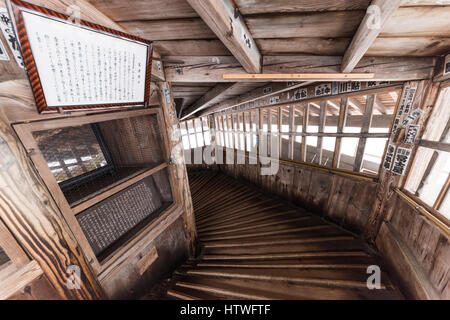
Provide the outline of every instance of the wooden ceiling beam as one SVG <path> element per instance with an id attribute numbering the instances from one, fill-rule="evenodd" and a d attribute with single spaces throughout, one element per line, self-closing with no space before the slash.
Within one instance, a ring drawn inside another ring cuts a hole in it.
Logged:
<path id="1" fill-rule="evenodd" d="M 380 33 L 384 25 L 392 14 L 396 11 L 403 0 L 391 0 L 387 1 L 383 0 L 373 0 L 367 11 L 367 12 L 345 54 L 342 62 L 341 71 L 344 73 L 348 73 L 352 72 L 374 42 Z"/>
<path id="2" fill-rule="evenodd" d="M 247 72 L 252 73 L 261 73 L 261 64 L 262 58 L 258 48 L 242 17 L 238 12 L 236 7 L 232 0 L 224 0 L 220 1 L 210 0 L 187 0 L 192 7 L 200 16 L 203 20 L 218 37 L 240 63 Z"/>
<path id="3" fill-rule="evenodd" d="M 236 74 L 246 74 L 246 72 L 237 60 L 232 56 L 168 56 L 163 59 L 165 63 L 165 70 L 167 81 L 176 82 L 238 82 L 233 80 L 223 79 L 223 74 L 229 73 Z M 353 72 L 358 73 L 374 73 L 375 77 L 371 81 L 405 81 L 427 79 L 431 79 L 437 58 L 431 57 L 363 57 Z M 282 56 L 263 56 L 263 74 L 318 73 L 340 73 L 342 61 L 342 57 L 333 56 L 280 55 Z M 248 82 L 248 78 L 240 81 L 244 82 Z M 264 79 L 259 80 L 263 82 L 268 81 Z"/>
<path id="4" fill-rule="evenodd" d="M 214 104 L 214 103 L 234 86 L 237 84 L 231 83 L 219 83 L 208 91 L 203 96 L 182 112 L 181 120 L 185 120 L 199 111 L 209 106 Z"/>

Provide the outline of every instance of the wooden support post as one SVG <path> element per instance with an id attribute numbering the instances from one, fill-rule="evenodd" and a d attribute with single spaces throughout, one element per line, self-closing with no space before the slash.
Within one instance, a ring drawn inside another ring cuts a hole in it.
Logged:
<path id="1" fill-rule="evenodd" d="M 310 106 L 309 102 L 308 104 L 304 105 L 304 110 L 303 123 L 302 130 L 303 134 L 307 134 L 307 129 L 309 122 Z M 301 152 L 301 157 L 300 161 L 305 162 L 306 162 L 307 154 L 307 139 L 306 135 L 303 135 L 302 139 Z"/>
<path id="2" fill-rule="evenodd" d="M 321 102 L 320 106 L 319 127 L 318 132 L 323 135 L 325 126 L 326 119 L 327 105 L 327 101 L 325 100 Z M 318 165 L 322 165 L 323 145 L 323 137 L 319 135 L 317 142 L 316 155 L 317 153 L 316 161 L 315 161 Z"/>
<path id="3" fill-rule="evenodd" d="M 184 225 L 186 232 L 188 247 L 188 252 L 191 257 L 194 257 L 197 251 L 197 234 L 192 202 L 187 173 L 180 139 L 174 139 L 177 135 L 175 131 L 178 131 L 179 123 L 176 112 L 171 87 L 168 82 L 159 82 L 158 85 L 160 93 L 160 104 L 163 111 L 164 120 L 167 130 L 167 135 L 171 138 L 167 147 L 174 165 L 173 173 L 174 173 L 176 185 L 174 189 L 176 193 L 174 196 L 176 200 L 182 207 L 184 212 L 183 217 Z"/>
<path id="4" fill-rule="evenodd" d="M 348 98 L 342 98 L 341 101 L 339 115 L 338 125 L 337 132 L 338 134 L 342 134 L 346 123 L 348 108 Z M 332 167 L 334 168 L 338 168 L 340 163 L 341 145 L 342 140 L 341 136 L 336 138 L 335 147 L 335 152 L 333 158 L 333 162 Z"/>
<path id="5" fill-rule="evenodd" d="M 293 105 L 289 107 L 289 133 L 290 131 L 289 140 L 289 149 L 288 158 L 291 160 L 295 159 L 294 158 L 294 150 L 295 140 L 295 136 L 293 133 L 295 129 L 295 105 Z"/>
<path id="6" fill-rule="evenodd" d="M 30 257 L 38 263 L 52 285 L 62 298 L 69 299 L 104 299 L 104 294 L 87 260 L 83 255 L 80 248 L 52 197 L 49 193 L 40 177 L 36 172 L 25 150 L 2 114 L 0 118 L 0 218 Z M 79 266 L 81 279 L 79 289 L 71 290 L 67 284 L 70 279 L 71 274 L 67 273 L 69 266 Z"/>
<path id="7" fill-rule="evenodd" d="M 366 104 L 363 117 L 363 125 L 362 123 L 361 133 L 365 134 L 368 133 L 371 126 L 372 120 L 373 111 L 374 103 L 376 98 L 376 94 L 367 96 Z M 366 137 L 360 137 L 358 145 L 353 170 L 356 172 L 360 172 L 362 165 L 367 139 Z"/>
<path id="8" fill-rule="evenodd" d="M 402 186 L 406 178 L 411 167 L 417 146 L 413 146 L 409 164 L 403 176 L 395 175 L 390 171 L 385 169 L 382 165 L 380 172 L 380 177 L 376 193 L 376 197 L 371 209 L 366 228 L 365 235 L 366 240 L 371 243 L 375 243 L 376 238 L 383 222 L 389 219 L 387 215 L 389 204 L 394 193 L 394 188 Z M 433 83 L 429 80 L 425 80 L 420 82 L 408 82 L 404 84 L 403 96 L 407 87 L 417 87 L 416 94 L 411 109 L 419 108 L 425 112 L 418 121 L 421 128 L 417 140 L 421 138 L 424 132 L 425 123 L 426 123 L 434 105 L 438 94 L 439 83 Z M 396 146 L 403 146 L 402 142 L 404 137 L 404 129 L 399 129 L 395 134 L 391 132 L 389 143 Z M 399 102 L 394 113 L 397 114 Z"/>

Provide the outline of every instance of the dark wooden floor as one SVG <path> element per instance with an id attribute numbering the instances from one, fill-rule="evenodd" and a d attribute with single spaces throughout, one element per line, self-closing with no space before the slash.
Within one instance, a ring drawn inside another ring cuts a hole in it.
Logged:
<path id="1" fill-rule="evenodd" d="M 189 176 L 197 225 L 202 249 L 201 255 L 196 261 L 189 261 L 178 269 L 172 277 L 170 287 L 167 291 L 167 297 L 182 299 L 401 299 L 402 295 L 393 286 L 386 273 L 382 273 L 382 290 L 368 290 L 366 283 L 368 277 L 367 270 L 368 265 L 380 265 L 375 253 L 354 235 L 320 218 L 221 173 L 210 171 L 193 171 Z"/>

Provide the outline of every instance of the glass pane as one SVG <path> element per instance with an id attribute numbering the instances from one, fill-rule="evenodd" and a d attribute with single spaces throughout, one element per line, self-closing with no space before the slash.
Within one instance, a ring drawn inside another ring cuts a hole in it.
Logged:
<path id="1" fill-rule="evenodd" d="M 437 198 L 448 178 L 450 171 L 450 153 L 436 150 L 437 157 L 427 177 L 423 180 L 416 193 L 417 196 L 430 206 L 434 206 L 434 204 Z"/>
<path id="2" fill-rule="evenodd" d="M 362 165 L 361 172 L 376 174 L 378 173 L 379 169 L 388 139 L 382 138 L 367 138 L 366 145 L 364 153 Z"/>
<path id="3" fill-rule="evenodd" d="M 398 101 L 399 96 L 397 92 L 385 92 L 377 94 L 375 99 L 371 127 L 369 130 L 370 133 L 389 133 L 390 127 L 395 109 Z"/>
<path id="4" fill-rule="evenodd" d="M 435 141 L 439 141 L 441 138 L 446 126 L 449 121 L 450 115 L 450 87 L 441 90 L 437 101 L 432 114 L 430 118 L 429 123 L 432 121 L 433 125 L 428 125 L 424 133 L 423 138 L 425 140 Z M 447 135 L 446 139 L 445 137 L 446 142 L 450 142 L 450 135 Z"/>
<path id="5" fill-rule="evenodd" d="M 186 121 L 188 129 L 188 131 L 190 134 L 195 133 L 194 127 L 193 120 L 190 120 Z"/>
<path id="6" fill-rule="evenodd" d="M 353 170 L 357 149 L 359 141 L 359 138 L 351 138 L 345 137 L 347 138 L 342 138 L 341 142 L 340 159 L 339 163 L 338 168 L 349 170 Z"/>
<path id="7" fill-rule="evenodd" d="M 182 136 L 183 149 L 186 150 L 190 149 L 189 148 L 189 140 L 188 136 Z"/>
<path id="8" fill-rule="evenodd" d="M 203 135 L 202 133 L 198 133 L 196 134 L 197 140 L 197 146 L 199 147 L 203 147 L 204 145 L 203 139 Z"/>
<path id="9" fill-rule="evenodd" d="M 39 148 L 51 171 L 55 177 L 58 183 L 77 177 L 91 171 L 107 166 L 107 161 L 92 126 L 87 125 L 35 132 L 33 133 Z"/>

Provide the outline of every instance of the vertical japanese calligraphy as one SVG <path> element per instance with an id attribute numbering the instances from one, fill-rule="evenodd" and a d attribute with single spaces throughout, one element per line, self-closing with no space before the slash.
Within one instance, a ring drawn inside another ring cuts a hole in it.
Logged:
<path id="1" fill-rule="evenodd" d="M 15 35 L 12 22 L 8 13 L 6 9 L 0 7 L 0 27 L 11 50 L 18 64 L 22 68 L 24 68 L 24 64 L 20 49 L 19 44 Z M 3 51 L 7 58 L 7 54 L 5 48 L 0 48 L 0 51 Z M 4 59 L 0 58 L 0 60 L 9 60 L 9 56 L 8 59 L 4 58 Z"/>
<path id="2" fill-rule="evenodd" d="M 145 75 L 147 60 L 147 46 L 132 41 L 111 36 L 45 17 L 32 13 L 23 11 L 23 17 L 33 54 L 38 70 L 46 101 L 48 107 L 58 107 L 78 105 L 90 105 L 120 103 L 144 102 L 145 96 Z"/>

